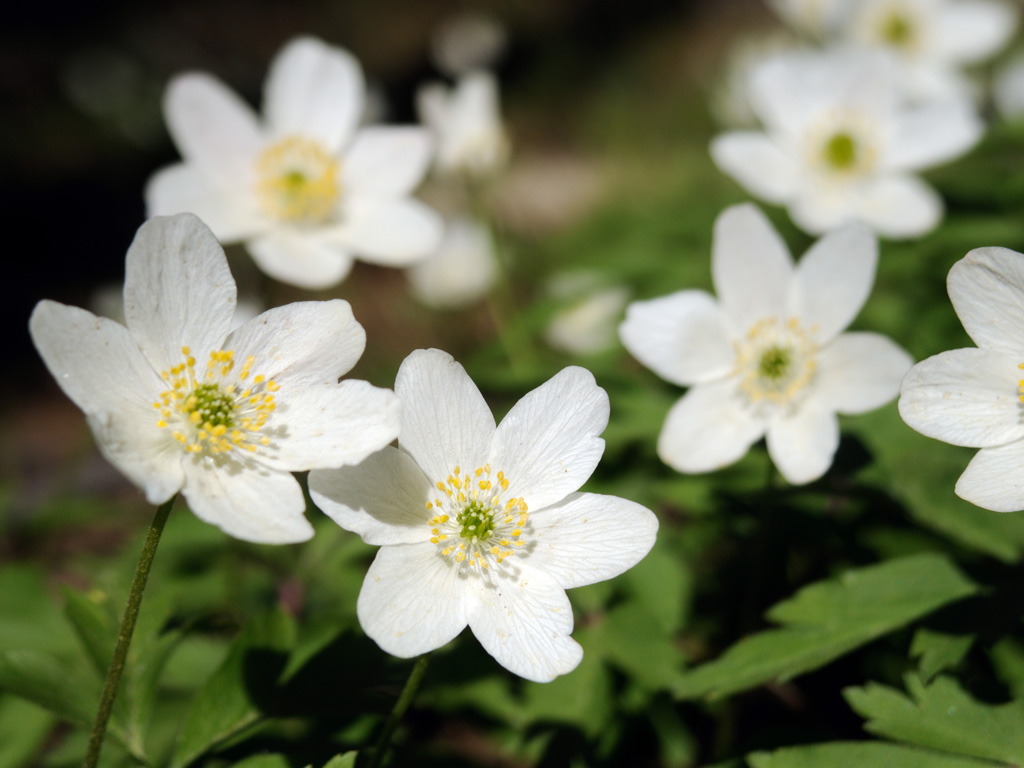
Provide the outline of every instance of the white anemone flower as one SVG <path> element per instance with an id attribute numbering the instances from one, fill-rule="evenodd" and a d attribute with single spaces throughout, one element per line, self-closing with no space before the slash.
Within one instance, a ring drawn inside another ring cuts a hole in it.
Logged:
<path id="1" fill-rule="evenodd" d="M 972 105 L 962 98 L 913 107 L 903 105 L 899 97 L 892 58 L 878 51 L 839 50 L 828 52 L 796 52 L 778 56 L 756 68 L 751 81 L 751 101 L 766 131 L 733 131 L 715 138 L 710 151 L 716 164 L 758 198 L 787 207 L 793 222 L 809 233 L 820 234 L 849 221 L 862 221 L 879 233 L 890 238 L 913 238 L 931 230 L 940 222 L 944 207 L 938 194 L 913 173 L 957 157 L 976 143 L 984 128 Z"/>
<path id="2" fill-rule="evenodd" d="M 616 344 L 616 330 L 630 296 L 630 290 L 623 286 L 610 286 L 598 289 L 578 299 L 553 317 L 544 332 L 545 340 L 554 348 L 565 353 L 577 355 L 592 355 L 609 349 Z"/>
<path id="3" fill-rule="evenodd" d="M 358 127 L 364 111 L 365 87 L 360 65 L 349 53 L 311 38 L 300 38 L 288 43 L 273 61 L 264 88 L 263 121 L 221 81 L 203 72 L 174 77 L 166 92 L 164 107 L 168 128 L 185 161 L 155 173 L 145 190 L 149 216 L 191 211 L 204 219 L 222 242 L 243 241 L 261 271 L 283 282 L 309 289 L 327 288 L 341 281 L 351 269 L 354 257 L 385 266 L 405 266 L 435 250 L 441 236 L 441 219 L 432 209 L 409 197 L 429 166 L 433 142 L 422 127 Z"/>
<path id="4" fill-rule="evenodd" d="M 956 483 L 955 492 L 962 498 L 981 507 L 998 512 L 1024 510 L 1024 372 L 1024 254 L 1000 247 L 986 247 L 973 250 L 951 268 L 947 282 L 949 297 L 962 324 L 977 347 L 943 352 L 914 365 L 902 383 L 898 412 L 909 426 L 925 435 L 960 446 L 980 448 Z"/>
<path id="5" fill-rule="evenodd" d="M 237 293 L 222 249 L 209 229 L 192 214 L 148 220 L 139 230 L 127 254 L 124 299 L 125 326 L 81 309 L 46 300 L 38 303 L 29 322 L 33 341 L 61 389 L 83 410 L 103 454 L 157 505 L 180 491 L 197 517 L 242 540 L 278 544 L 307 540 L 314 532 L 304 515 L 306 506 L 301 488 L 290 472 L 357 463 L 395 438 L 398 430 L 398 403 L 393 393 L 359 380 L 338 381 L 357 361 L 365 347 L 365 334 L 346 301 L 304 302 L 273 309 L 230 331 Z"/>
<path id="6" fill-rule="evenodd" d="M 428 84 L 420 89 L 417 100 L 420 119 L 433 133 L 437 147 L 435 164 L 439 172 L 477 177 L 489 175 L 505 164 L 509 155 L 509 144 L 501 119 L 497 80 L 489 71 L 475 71 L 462 76 L 452 89 L 438 83 Z"/>
<path id="7" fill-rule="evenodd" d="M 407 275 L 413 295 L 426 306 L 437 309 L 456 309 L 469 306 L 485 297 L 500 273 L 491 232 L 483 223 L 465 216 L 455 216 L 446 222 L 444 237 L 437 251 L 427 258 L 408 268 Z"/>
<path id="8" fill-rule="evenodd" d="M 657 443 L 660 459 L 680 472 L 697 473 L 721 468 L 738 460 L 764 435 L 772 462 L 791 484 L 809 483 L 823 475 L 831 465 L 839 440 L 837 413 L 856 414 L 872 410 L 892 399 L 912 361 L 906 352 L 882 335 L 863 332 L 841 333 L 861 309 L 871 290 L 877 258 L 876 238 L 862 225 L 847 225 L 830 233 L 813 245 L 795 267 L 785 244 L 763 214 L 750 204 L 727 208 L 715 222 L 711 270 L 718 300 L 701 290 L 685 290 L 664 297 L 630 304 L 619 335 L 631 354 L 665 380 L 691 389 L 670 409 Z"/>
<path id="9" fill-rule="evenodd" d="M 798 33 L 814 40 L 824 40 L 830 37 L 840 25 L 848 11 L 850 0 L 767 0 L 769 4 L 786 24 Z"/>
<path id="10" fill-rule="evenodd" d="M 576 668 L 583 650 L 570 636 L 574 613 L 564 590 L 612 578 L 636 564 L 653 546 L 658 525 L 653 512 L 619 497 L 576 492 L 594 470 L 605 448 L 601 434 L 609 418 L 609 398 L 586 369 L 570 366 L 520 400 L 498 426 L 478 389 L 460 365 L 440 350 L 418 350 L 403 361 L 394 387 L 403 407 L 398 447 L 377 452 L 358 466 L 310 473 L 310 490 L 315 503 L 344 528 L 381 547 L 366 576 L 356 606 L 362 628 L 383 650 L 400 657 L 413 657 L 444 645 L 469 626 L 486 651 L 511 672 L 541 683 Z"/>
<path id="11" fill-rule="evenodd" d="M 899 65 L 900 88 L 913 100 L 926 100 L 971 95 L 972 87 L 963 74 L 963 68 L 991 57 L 1011 39 L 1017 26 L 1019 13 L 1011 4 L 1000 0 L 860 0 L 849 3 L 850 8 L 840 36 L 850 42 L 886 50 L 894 55 Z"/>

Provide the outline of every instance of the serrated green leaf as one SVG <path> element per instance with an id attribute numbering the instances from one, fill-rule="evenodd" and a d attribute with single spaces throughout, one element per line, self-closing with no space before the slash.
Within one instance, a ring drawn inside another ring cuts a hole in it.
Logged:
<path id="1" fill-rule="evenodd" d="M 911 657 L 920 657 L 919 670 L 923 679 L 927 682 L 940 672 L 955 666 L 962 660 L 974 642 L 974 635 L 951 635 L 922 628 L 916 632 L 910 650 Z"/>
<path id="2" fill-rule="evenodd" d="M 776 605 L 767 614 L 772 620 L 788 626 L 765 631 L 740 641 L 727 650 L 720 658 L 685 674 L 674 693 L 681 698 L 725 695 L 773 680 L 785 680 L 819 667 L 859 646 L 906 624 L 946 604 L 972 594 L 977 588 L 943 556 L 924 554 L 886 562 L 882 564 L 848 571 L 837 578 L 805 587 L 792 598 Z"/>
<path id="3" fill-rule="evenodd" d="M 635 602 L 616 606 L 608 611 L 595 629 L 600 635 L 600 652 L 618 668 L 625 671 L 639 684 L 650 690 L 664 690 L 670 688 L 680 680 L 682 672 L 680 655 L 674 645 L 672 636 L 666 633 L 645 607 Z"/>
<path id="4" fill-rule="evenodd" d="M 872 733 L 930 748 L 968 756 L 1000 761 L 1014 765 L 1024 764 L 1024 700 L 1017 700 L 1001 705 L 980 704 L 963 690 L 952 677 L 941 676 L 928 686 L 913 675 L 907 677 L 908 696 L 893 688 L 873 683 L 861 688 L 844 689 L 844 697 L 853 709 L 868 720 L 864 727 Z"/>
<path id="5" fill-rule="evenodd" d="M 263 713 L 260 696 L 269 692 L 259 688 L 274 685 L 284 667 L 287 652 L 294 642 L 295 628 L 293 621 L 284 613 L 277 611 L 261 617 L 248 626 L 233 643 L 225 660 L 199 692 L 186 718 L 171 764 L 172 768 L 182 768 L 222 742 L 258 721 Z"/>
<path id="6" fill-rule="evenodd" d="M 822 744 L 781 749 L 773 752 L 758 752 L 747 755 L 747 761 L 751 768 L 993 768 L 992 764 L 967 758 L 948 756 L 925 750 L 881 742 L 834 742 Z"/>

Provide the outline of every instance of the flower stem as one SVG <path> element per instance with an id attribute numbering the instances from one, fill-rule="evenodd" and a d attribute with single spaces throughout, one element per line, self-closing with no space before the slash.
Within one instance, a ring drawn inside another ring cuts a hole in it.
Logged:
<path id="1" fill-rule="evenodd" d="M 386 720 L 367 768 L 379 768 L 388 749 L 391 737 L 394 731 L 414 699 L 426 670 L 430 655 L 424 654 L 417 659 L 397 702 Z"/>
<path id="2" fill-rule="evenodd" d="M 174 495 L 158 508 L 152 521 L 138 562 L 119 630 L 118 637 L 90 737 L 83 768 L 93 768 L 97 765 L 122 674 L 144 591 L 156 549 L 175 498 Z"/>

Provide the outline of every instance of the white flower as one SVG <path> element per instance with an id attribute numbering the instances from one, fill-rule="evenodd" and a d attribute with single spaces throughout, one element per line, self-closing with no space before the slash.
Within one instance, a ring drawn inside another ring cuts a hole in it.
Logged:
<path id="1" fill-rule="evenodd" d="M 485 296 L 498 276 L 498 265 L 491 234 L 485 225 L 461 215 L 446 221 L 445 236 L 437 251 L 426 259 L 408 268 L 407 274 L 414 296 L 425 305 L 439 309 L 454 309 L 468 306 Z"/>
<path id="2" fill-rule="evenodd" d="M 421 121 L 430 129 L 436 140 L 436 168 L 443 173 L 453 173 L 471 176 L 485 176 L 500 168 L 508 160 L 509 144 L 501 121 L 497 81 L 490 72 L 476 71 L 464 75 L 451 90 L 438 82 L 420 88 L 417 101 Z"/>
<path id="3" fill-rule="evenodd" d="M 360 358 L 366 337 L 346 301 L 304 302 L 270 310 L 229 333 L 236 302 L 235 287 L 223 251 L 211 232 L 193 215 L 151 219 L 141 227 L 127 254 L 124 306 L 127 327 L 81 309 L 45 300 L 36 305 L 29 325 L 33 341 L 60 387 L 85 413 L 102 453 L 156 504 L 181 491 L 195 515 L 238 538 L 267 543 L 305 541 L 314 533 L 303 515 L 306 506 L 301 488 L 290 472 L 356 463 L 394 439 L 398 430 L 398 404 L 394 394 L 361 381 L 337 381 Z"/>
<path id="4" fill-rule="evenodd" d="M 970 96 L 972 89 L 961 71 L 964 66 L 990 58 L 1011 39 L 1017 25 L 1018 12 L 1011 4 L 997 0 L 859 0 L 851 3 L 841 34 L 848 41 L 886 50 L 894 55 L 899 65 L 900 88 L 910 97 L 918 100 L 941 99 L 955 95 Z"/>
<path id="5" fill-rule="evenodd" d="M 769 0 L 769 4 L 786 23 L 797 32 L 816 40 L 826 39 L 835 31 L 847 13 L 850 0 Z"/>
<path id="6" fill-rule="evenodd" d="M 311 38 L 301 38 L 288 43 L 272 63 L 265 85 L 263 121 L 217 78 L 199 72 L 178 76 L 170 83 L 165 98 L 165 114 L 169 130 L 185 161 L 156 173 L 145 190 L 149 216 L 191 211 L 202 217 L 223 242 L 244 241 L 255 262 L 267 274 L 283 282 L 311 289 L 333 286 L 347 276 L 354 256 L 386 266 L 405 266 L 435 249 L 441 237 L 441 220 L 433 210 L 408 196 L 424 175 L 430 161 L 431 143 L 427 130 L 419 127 L 357 127 L 364 108 L 364 79 L 358 63 L 348 53 Z"/>
<path id="7" fill-rule="evenodd" d="M 616 340 L 616 330 L 630 294 L 629 290 L 622 285 L 600 288 L 591 288 L 568 307 L 555 315 L 545 330 L 545 339 L 555 349 L 571 354 L 583 355 L 594 354 L 611 348 Z"/>
<path id="8" fill-rule="evenodd" d="M 724 210 L 715 223 L 711 272 L 719 299 L 695 289 L 629 305 L 619 334 L 628 351 L 662 378 L 691 389 L 670 410 L 658 441 L 658 456 L 679 471 L 693 473 L 717 469 L 740 459 L 753 443 L 765 435 L 769 454 L 782 475 L 792 484 L 808 483 L 820 477 L 830 466 L 840 438 L 836 413 L 855 414 L 877 408 L 894 397 L 912 359 L 886 337 L 868 332 L 840 333 L 854 319 L 871 291 L 878 249 L 871 233 L 860 225 L 848 225 L 821 238 L 794 267 L 788 249 L 763 214 L 750 204 Z"/>
<path id="9" fill-rule="evenodd" d="M 387 652 L 408 658 L 447 644 L 468 625 L 486 650 L 508 670 L 533 681 L 547 681 L 576 667 L 583 653 L 571 636 L 574 615 L 564 590 L 608 579 L 633 566 L 652 548 L 658 523 L 651 511 L 618 497 L 576 492 L 594 470 L 605 448 L 600 436 L 610 415 L 607 396 L 585 369 L 570 366 L 517 402 L 498 427 L 481 394 L 460 365 L 440 350 L 420 350 L 407 357 L 399 371 L 394 390 L 403 404 L 399 448 L 387 448 L 356 466 L 310 473 L 310 492 L 317 505 L 346 529 L 359 533 L 368 544 L 382 545 L 363 583 L 356 607 L 362 628 Z"/>
<path id="10" fill-rule="evenodd" d="M 1020 119 L 1024 112 L 1024 55 L 1018 53 L 998 71 L 993 86 L 993 100 L 999 112 L 1004 118 L 1013 119 Z"/>
<path id="11" fill-rule="evenodd" d="M 449 75 L 460 75 L 475 69 L 492 67 L 502 56 L 507 45 L 507 33 L 501 22 L 489 14 L 473 11 L 466 11 L 450 17 L 436 27 L 430 36 L 430 47 L 431 57 L 438 68 Z"/>
<path id="12" fill-rule="evenodd" d="M 980 448 L 956 483 L 955 491 L 961 498 L 987 509 L 1003 512 L 1024 509 L 1024 373 L 1024 255 L 1005 248 L 989 247 L 974 249 L 951 268 L 947 282 L 951 302 L 964 327 L 978 347 L 946 351 L 914 365 L 902 383 L 898 412 L 909 426 L 926 435 L 956 445 Z"/>
<path id="13" fill-rule="evenodd" d="M 983 127 L 972 106 L 966 100 L 952 100 L 909 108 L 899 102 L 891 59 L 881 52 L 840 50 L 824 53 L 803 52 L 781 55 L 761 65 L 752 76 L 751 99 L 766 132 L 738 131 L 721 135 L 711 143 L 711 155 L 718 166 L 759 198 L 786 206 L 794 222 L 809 233 L 819 234 L 849 221 L 862 221 L 884 236 L 896 238 L 915 237 L 933 229 L 941 219 L 943 206 L 937 193 L 912 173 L 961 155 L 979 139 Z"/>

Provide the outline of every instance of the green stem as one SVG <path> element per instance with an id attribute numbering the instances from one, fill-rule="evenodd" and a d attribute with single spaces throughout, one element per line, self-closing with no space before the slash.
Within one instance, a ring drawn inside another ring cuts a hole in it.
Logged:
<path id="1" fill-rule="evenodd" d="M 144 591 L 156 549 L 175 498 L 174 496 L 158 508 L 152 521 L 138 562 L 119 630 L 118 637 L 90 737 L 83 768 L 93 768 L 97 765 L 122 674 Z"/>
<path id="2" fill-rule="evenodd" d="M 425 654 L 417 659 L 397 702 L 386 720 L 367 768 L 379 768 L 388 749 L 392 735 L 414 698 L 424 675 L 429 661 L 429 655 Z"/>

